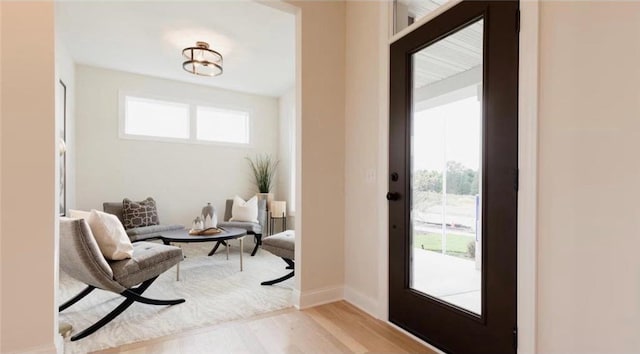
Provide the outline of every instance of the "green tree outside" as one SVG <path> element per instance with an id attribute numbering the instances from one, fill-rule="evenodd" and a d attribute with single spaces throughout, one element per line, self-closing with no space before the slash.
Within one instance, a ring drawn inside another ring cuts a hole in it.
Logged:
<path id="1" fill-rule="evenodd" d="M 478 171 L 466 167 L 460 163 L 455 161 L 449 161 L 447 164 L 447 194 L 466 195 L 476 195 L 479 191 L 479 175 Z M 413 188 L 417 191 L 442 193 L 443 177 L 441 171 L 431 170 L 419 170 L 414 173 L 413 180 Z"/>

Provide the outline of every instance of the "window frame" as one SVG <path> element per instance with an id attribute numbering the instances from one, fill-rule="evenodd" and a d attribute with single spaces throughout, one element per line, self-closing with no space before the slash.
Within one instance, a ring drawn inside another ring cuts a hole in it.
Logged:
<path id="1" fill-rule="evenodd" d="M 172 97 L 144 92 L 119 90 L 119 110 L 118 137 L 123 140 L 128 140 L 154 142 L 175 143 L 218 146 L 240 148 L 254 148 L 254 110 L 246 106 L 239 105 L 221 104 L 214 102 Z M 179 138 L 148 136 L 144 135 L 130 134 L 125 131 L 126 115 L 126 107 L 127 97 L 152 100 L 170 103 L 188 105 L 189 131 L 189 138 Z M 247 126 L 249 143 L 241 143 L 217 141 L 197 140 L 197 109 L 199 106 L 223 110 L 246 112 L 248 116 L 248 122 Z"/>

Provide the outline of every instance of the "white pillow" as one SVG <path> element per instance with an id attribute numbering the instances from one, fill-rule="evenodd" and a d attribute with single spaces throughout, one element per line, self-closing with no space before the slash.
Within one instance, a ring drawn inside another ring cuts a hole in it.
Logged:
<path id="1" fill-rule="evenodd" d="M 232 218 L 228 221 L 249 222 L 258 223 L 258 200 L 256 195 L 247 201 L 245 201 L 241 198 L 239 196 L 235 196 L 233 201 L 232 210 Z"/>
<path id="2" fill-rule="evenodd" d="M 120 220 L 114 215 L 95 210 L 91 210 L 90 214 L 87 220 L 93 234 L 104 257 L 109 260 L 121 260 L 131 258 L 133 254 L 133 246 Z"/>
<path id="3" fill-rule="evenodd" d="M 80 210 L 69 209 L 69 216 L 70 218 L 79 219 L 84 219 L 88 220 L 90 213 L 91 212 Z"/>

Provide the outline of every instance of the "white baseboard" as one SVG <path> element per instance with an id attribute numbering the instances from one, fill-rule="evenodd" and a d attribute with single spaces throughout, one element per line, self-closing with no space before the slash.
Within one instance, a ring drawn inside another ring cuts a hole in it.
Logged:
<path id="1" fill-rule="evenodd" d="M 298 289 L 294 289 L 292 293 L 292 302 L 293 304 L 296 309 L 300 310 L 300 292 Z"/>
<path id="2" fill-rule="evenodd" d="M 55 341 L 56 353 L 59 354 L 63 354 L 64 352 L 64 339 L 62 335 L 58 335 L 55 337 Z"/>
<path id="3" fill-rule="evenodd" d="M 366 295 L 350 287 L 346 286 L 344 289 L 344 299 L 351 304 L 370 315 L 378 319 L 385 321 L 388 319 L 383 318 L 377 300 Z"/>
<path id="4" fill-rule="evenodd" d="M 294 306 L 299 310 L 321 305 L 342 300 L 344 299 L 344 286 L 331 286 L 322 288 L 300 292 L 294 289 Z"/>

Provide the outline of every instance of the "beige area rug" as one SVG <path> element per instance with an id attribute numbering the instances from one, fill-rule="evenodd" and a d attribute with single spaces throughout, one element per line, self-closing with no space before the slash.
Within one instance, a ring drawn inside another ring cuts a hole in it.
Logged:
<path id="1" fill-rule="evenodd" d="M 176 267 L 172 268 L 160 276 L 143 295 L 159 299 L 185 298 L 185 303 L 169 307 L 135 303 L 113 321 L 90 336 L 75 342 L 65 339 L 65 353 L 84 353 L 178 333 L 186 330 L 249 317 L 293 306 L 291 300 L 293 279 L 271 286 L 261 286 L 259 282 L 277 278 L 289 272 L 281 259 L 260 249 L 254 258 L 248 254 L 254 243 L 247 239 L 245 247 L 243 273 L 239 269 L 239 248 L 233 244 L 228 261 L 222 245 L 214 256 L 208 258 L 207 254 L 214 243 L 183 244 L 182 248 L 187 258 L 180 264 L 180 281 L 176 281 Z M 101 290 L 94 290 L 91 294 L 60 314 L 59 321 L 72 324 L 74 334 L 93 324 L 118 305 L 124 297 Z M 66 274 L 60 273 L 59 301 L 64 302 L 86 287 Z"/>

